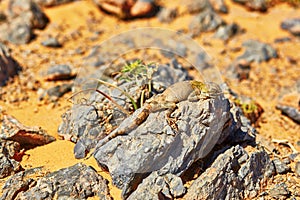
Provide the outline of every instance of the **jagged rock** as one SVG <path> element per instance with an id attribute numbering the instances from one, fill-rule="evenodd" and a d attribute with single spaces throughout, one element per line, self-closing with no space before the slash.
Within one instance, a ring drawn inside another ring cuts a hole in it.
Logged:
<path id="1" fill-rule="evenodd" d="M 185 199 L 237 199 L 252 198 L 256 196 L 260 190 L 260 182 L 264 177 L 264 172 L 270 162 L 268 154 L 263 150 L 257 150 L 252 153 L 247 153 L 241 146 L 237 145 L 227 150 L 216 158 L 212 165 L 193 182 L 184 198 Z"/>
<path id="2" fill-rule="evenodd" d="M 192 35 L 193 36 L 197 36 L 202 32 L 214 31 L 215 30 L 220 26 L 225 24 L 225 23 L 221 17 L 215 12 L 211 9 L 206 9 L 194 17 L 189 25 L 189 31 Z"/>
<path id="3" fill-rule="evenodd" d="M 255 40 L 248 40 L 244 42 L 243 41 L 243 45 L 246 49 L 245 53 L 237 58 L 237 60 L 241 60 L 243 59 L 247 61 L 248 62 L 252 62 L 254 61 L 260 63 L 258 62 L 266 61 L 270 60 L 272 58 L 276 58 L 278 57 L 277 52 L 273 47 L 268 44 L 263 43 Z"/>
<path id="4" fill-rule="evenodd" d="M 186 190 L 180 177 L 177 176 L 172 174 L 160 175 L 156 172 L 152 172 L 147 178 L 143 179 L 143 181 L 138 187 L 127 199 L 130 200 L 142 200 L 147 199 L 158 200 L 163 198 L 164 199 L 170 199 L 182 196 L 185 192 Z"/>
<path id="5" fill-rule="evenodd" d="M 21 69 L 21 68 L 15 59 L 11 57 L 9 51 L 7 47 L 1 43 L 0 44 L 0 86 L 4 86 L 8 80 L 10 78 L 18 74 L 18 73 Z"/>
<path id="6" fill-rule="evenodd" d="M 49 81 L 66 80 L 70 79 L 74 77 L 74 75 L 70 66 L 66 65 L 54 65 L 54 66 L 49 67 L 44 78 L 45 80 Z"/>
<path id="7" fill-rule="evenodd" d="M 280 160 L 280 159 L 277 158 L 272 161 L 273 162 L 277 173 L 280 174 L 284 174 L 290 171 L 292 169 Z"/>
<path id="8" fill-rule="evenodd" d="M 241 4 L 246 6 L 249 10 L 259 11 L 263 12 L 267 11 L 268 7 L 267 2 L 266 0 L 233 0 L 233 1 Z"/>
<path id="9" fill-rule="evenodd" d="M 156 11 L 156 8 L 155 1 L 151 0 L 136 0 L 132 1 L 128 0 L 94 0 L 95 3 L 103 10 L 109 13 L 115 14 L 117 16 L 122 19 L 126 19 L 134 17 L 145 17 L 154 15 Z"/>
<path id="10" fill-rule="evenodd" d="M 23 172 L 18 173 L 9 179 L 5 184 L 3 188 L 3 194 L 0 200 L 9 199 L 51 199 L 55 198 L 60 199 L 87 199 L 88 197 L 92 197 L 97 196 L 101 199 L 110 199 L 108 190 L 107 181 L 98 174 L 92 167 L 79 163 L 79 164 L 50 173 L 41 178 L 36 178 L 38 177 L 36 173 L 40 171 L 40 168 L 30 169 Z"/>
<path id="11" fill-rule="evenodd" d="M 18 142 L 21 146 L 21 147 L 26 149 L 47 144 L 52 142 L 56 140 L 55 139 L 54 137 L 47 134 L 43 129 L 35 127 L 28 127 L 22 124 L 14 118 L 13 117 L 8 115 L 4 115 L 1 130 L 0 138 L 4 140 L 10 140 Z"/>
<path id="12" fill-rule="evenodd" d="M 15 159 L 20 151 L 20 147 L 19 143 L 11 141 L 7 141 L 3 140 L 0 139 L 0 178 L 4 178 L 10 175 L 20 171 L 22 170 L 22 168 L 19 162 L 15 160 Z"/>
<path id="13" fill-rule="evenodd" d="M 296 36 L 300 36 L 300 18 L 290 18 L 292 19 L 287 19 L 282 22 L 280 26 L 281 26 L 281 28 L 288 31 L 292 34 Z"/>
<path id="14" fill-rule="evenodd" d="M 124 114 L 122 114 L 114 108 L 108 107 L 107 110 L 105 104 L 109 104 L 105 98 L 98 94 L 85 99 L 84 101 L 80 100 L 74 105 L 72 109 L 66 112 L 62 117 L 63 121 L 58 130 L 59 135 L 66 139 L 76 143 L 74 150 L 75 158 L 84 158 L 91 148 L 95 147 L 96 143 L 105 136 L 108 130 L 104 124 L 112 114 L 112 118 L 109 123 L 115 126 L 120 124 L 124 119 Z M 177 82 L 178 82 L 190 79 L 187 72 L 174 58 L 170 64 L 160 65 L 157 70 L 153 75 L 152 82 L 153 80 L 153 92 L 157 93 L 161 93 L 169 86 Z M 99 89 L 108 94 L 120 105 L 126 108 L 128 104 L 131 104 L 124 95 L 119 90 L 115 89 L 112 90 L 103 86 Z M 131 95 L 137 101 L 140 97 L 141 91 L 135 82 L 124 82 L 119 86 Z M 86 103 L 81 105 L 81 101 L 90 102 L 90 104 Z"/>
<path id="15" fill-rule="evenodd" d="M 206 156 L 219 141 L 224 141 L 225 139 L 219 136 L 225 137 L 228 135 L 222 132 L 224 125 L 230 118 L 228 101 L 222 95 L 197 102 L 184 101 L 177 104 L 178 109 L 173 112 L 171 116 L 178 117 L 176 124 L 178 128 L 178 132 L 168 125 L 165 117 L 167 110 L 151 113 L 145 121 L 139 126 L 127 134 L 114 138 L 96 150 L 94 155 L 99 165 L 109 170 L 115 185 L 123 190 L 123 195 L 125 198 L 148 172 L 157 171 L 161 174 L 171 173 L 177 175 L 182 174 L 193 162 Z M 139 109 L 131 116 L 123 121 L 119 127 L 121 129 L 129 124 L 133 123 L 133 119 L 143 110 Z"/>
<path id="16" fill-rule="evenodd" d="M 276 108 L 277 109 L 281 111 L 282 113 L 283 114 L 287 116 L 297 123 L 300 124 L 300 111 L 297 109 L 293 107 L 289 106 L 281 105 L 277 105 Z"/>

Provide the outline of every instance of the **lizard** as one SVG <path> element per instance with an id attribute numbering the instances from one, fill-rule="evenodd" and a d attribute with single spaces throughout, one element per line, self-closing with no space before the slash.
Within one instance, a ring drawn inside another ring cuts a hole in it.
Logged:
<path id="1" fill-rule="evenodd" d="M 202 99 L 206 99 L 221 94 L 222 92 L 221 88 L 215 83 L 209 82 L 204 83 L 199 81 L 192 80 L 190 81 L 177 82 L 169 87 L 162 93 L 157 95 L 152 98 L 148 99 L 143 106 L 142 110 L 138 116 L 134 119 L 132 123 L 125 127 L 121 129 L 116 129 L 104 138 L 98 142 L 95 148 L 96 149 L 102 146 L 109 141 L 114 138 L 120 135 L 123 135 L 135 129 L 146 120 L 150 113 L 165 109 L 168 109 L 166 116 L 167 120 L 169 119 L 171 114 L 176 108 L 176 104 L 180 102 L 185 100 L 196 101 Z"/>

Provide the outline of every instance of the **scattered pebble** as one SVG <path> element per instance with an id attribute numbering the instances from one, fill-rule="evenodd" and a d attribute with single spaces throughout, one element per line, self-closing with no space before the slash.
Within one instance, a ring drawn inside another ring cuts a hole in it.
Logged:
<path id="1" fill-rule="evenodd" d="M 243 31 L 241 29 L 236 23 L 232 23 L 232 24 L 223 25 L 218 28 L 214 35 L 214 37 L 219 38 L 225 41 L 229 40 L 230 38 L 239 33 Z"/>
<path id="2" fill-rule="evenodd" d="M 160 22 L 165 23 L 169 23 L 173 21 L 177 16 L 178 14 L 177 15 L 178 11 L 177 8 L 162 8 L 157 15 L 158 18 Z"/>
<path id="3" fill-rule="evenodd" d="M 67 80 L 68 80 L 74 77 L 74 75 L 70 66 L 68 65 L 55 65 L 48 68 L 48 69 L 44 78 L 45 80 L 50 81 Z"/>
<path id="4" fill-rule="evenodd" d="M 296 162 L 295 169 L 295 173 L 298 174 L 296 175 L 300 177 L 300 161 Z"/>
<path id="5" fill-rule="evenodd" d="M 73 86 L 73 84 L 65 84 L 67 83 L 64 84 L 55 86 L 47 90 L 47 93 L 51 99 L 51 97 L 57 98 L 61 97 L 65 94 L 71 91 Z"/>
<path id="6" fill-rule="evenodd" d="M 275 158 L 273 161 L 273 162 L 275 166 L 276 172 L 279 174 L 285 174 L 291 170 L 292 169 L 280 160 L 281 159 Z"/>
<path id="7" fill-rule="evenodd" d="M 246 49 L 246 50 L 243 55 L 242 55 L 237 58 L 238 60 L 243 59 L 244 59 L 249 62 L 254 62 L 254 61 L 258 63 L 269 60 L 272 58 L 276 58 L 278 57 L 277 52 L 271 45 L 254 40 L 248 40 L 244 42 L 243 41 L 243 45 Z"/>
<path id="8" fill-rule="evenodd" d="M 280 26 L 281 26 L 281 28 L 288 31 L 292 34 L 296 36 L 300 36 L 300 18 L 290 18 L 292 19 L 287 19 L 282 22 Z"/>
<path id="9" fill-rule="evenodd" d="M 225 24 L 225 23 L 221 17 L 214 11 L 211 9 L 206 9 L 194 17 L 193 17 L 191 22 L 189 25 L 189 31 L 192 35 L 193 37 L 197 36 L 202 32 L 214 31 L 215 30 L 220 26 Z"/>
<path id="10" fill-rule="evenodd" d="M 295 122 L 299 124 L 300 124 L 300 111 L 297 109 L 293 107 L 289 106 L 281 105 L 277 105 L 276 108 L 277 109 L 281 111 L 283 115 L 285 115 L 290 118 Z"/>
<path id="11" fill-rule="evenodd" d="M 258 11 L 264 12 L 267 11 L 268 8 L 267 3 L 268 3 L 267 0 L 233 0 L 233 1 L 241 4 L 246 6 L 249 10 Z"/>
<path id="12" fill-rule="evenodd" d="M 57 48 L 63 47 L 62 46 L 57 39 L 52 37 L 53 38 L 49 38 L 41 42 L 41 45 L 48 47 Z"/>
<path id="13" fill-rule="evenodd" d="M 288 189 L 287 185 L 283 182 L 278 184 L 276 184 L 272 189 L 271 188 L 269 192 L 270 196 L 276 199 L 285 199 L 290 196 L 291 192 Z"/>

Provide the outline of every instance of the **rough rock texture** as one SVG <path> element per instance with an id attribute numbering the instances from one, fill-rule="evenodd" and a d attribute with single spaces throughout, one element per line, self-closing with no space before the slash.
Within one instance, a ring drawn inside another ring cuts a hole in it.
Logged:
<path id="1" fill-rule="evenodd" d="M 43 129 L 35 127 L 29 127 L 25 126 L 19 122 L 14 118 L 13 117 L 8 115 L 4 115 L 2 123 L 0 138 L 4 140 L 11 140 L 17 142 L 21 145 L 21 147 L 26 149 L 35 147 L 50 143 L 56 140 L 54 137 L 47 134 Z"/>
<path id="2" fill-rule="evenodd" d="M 9 4 L 7 20 L 0 25 L 0 40 L 8 41 L 17 44 L 23 44 L 27 43 L 34 37 L 33 33 L 33 29 L 43 29 L 48 24 L 49 20 L 36 3 L 31 0 L 10 0 Z"/>
<path id="3" fill-rule="evenodd" d="M 55 65 L 50 67 L 49 67 L 47 71 L 45 76 L 45 80 L 51 81 L 64 80 L 72 78 L 74 75 L 72 74 L 72 70 L 70 66 L 66 65 Z"/>
<path id="4" fill-rule="evenodd" d="M 143 180 L 143 181 L 138 187 L 127 199 L 130 200 L 139 200 L 150 199 L 154 200 L 165 199 L 171 199 L 174 197 L 179 197 L 183 195 L 186 191 L 186 189 L 183 184 L 181 178 L 175 175 L 171 174 L 160 175 L 156 172 L 152 172 L 148 177 Z"/>
<path id="5" fill-rule="evenodd" d="M 219 155 L 210 167 L 195 180 L 184 197 L 186 199 L 237 199 L 252 198 L 256 196 L 260 189 L 260 181 L 263 180 L 266 167 L 270 162 L 268 154 L 263 150 L 257 150 L 252 153 L 247 153 L 241 146 L 237 145 L 237 146 L 232 147 L 222 154 Z"/>
<path id="6" fill-rule="evenodd" d="M 246 49 L 246 50 L 243 55 L 239 56 L 237 59 L 237 60 L 241 60 L 243 59 L 247 61 L 248 62 L 255 62 L 253 61 L 260 63 L 258 62 L 266 61 L 270 60 L 272 58 L 276 58 L 278 57 L 277 52 L 273 47 L 268 44 L 263 43 L 255 40 L 248 40 L 244 42 L 243 41 L 243 45 Z"/>
<path id="7" fill-rule="evenodd" d="M 267 11 L 268 7 L 267 2 L 267 0 L 233 0 L 233 1 L 241 4 L 246 6 L 249 10 L 260 11 L 265 12 L 263 11 Z"/>
<path id="8" fill-rule="evenodd" d="M 21 68 L 15 59 L 11 57 L 9 51 L 7 47 L 1 43 L 0 44 L 0 86 L 1 86 L 5 85 L 9 78 L 10 78 L 18 74 L 18 73 L 21 69 Z"/>
<path id="9" fill-rule="evenodd" d="M 177 117 L 176 125 L 179 131 L 174 130 L 168 123 L 166 119 L 166 111 L 162 111 L 151 113 L 143 124 L 126 135 L 117 137 L 113 139 L 101 147 L 95 150 L 94 156 L 100 166 L 103 166 L 109 170 L 115 185 L 123 190 L 123 196 L 126 197 L 134 188 L 146 174 L 156 171 L 161 174 L 171 173 L 177 175 L 182 174 L 193 162 L 206 156 L 219 141 L 223 141 L 227 135 L 222 132 L 225 123 L 230 119 L 229 110 L 229 102 L 221 95 L 216 97 L 203 100 L 196 102 L 184 101 L 177 104 L 178 109 L 173 112 L 172 116 Z M 133 115 L 126 119 L 118 128 L 129 125 L 142 109 L 138 109 Z"/>
<path id="10" fill-rule="evenodd" d="M 287 19 L 282 22 L 280 26 L 281 26 L 281 28 L 288 31 L 292 34 L 296 36 L 300 36 L 300 18 L 293 18 L 291 19 Z"/>
<path id="11" fill-rule="evenodd" d="M 205 9 L 205 10 L 201 12 L 193 18 L 190 24 L 189 25 L 189 31 L 192 35 L 193 36 L 197 36 L 202 32 L 214 31 L 215 30 L 220 26 L 225 24 L 225 23 L 221 17 L 215 12 L 211 9 Z"/>
<path id="12" fill-rule="evenodd" d="M 108 130 L 104 125 L 110 119 L 109 123 L 115 126 L 120 124 L 124 119 L 124 114 L 120 113 L 114 105 L 108 106 L 110 105 L 104 97 L 96 93 L 96 94 L 90 96 L 90 98 L 85 100 L 78 100 L 80 104 L 75 104 L 72 109 L 63 114 L 63 121 L 58 130 L 59 135 L 66 139 L 76 143 L 74 150 L 75 158 L 83 158 L 89 152 L 91 148 L 95 147 L 96 143 L 105 136 Z M 169 86 L 175 83 L 189 79 L 187 71 L 183 69 L 181 65 L 179 65 L 175 59 L 170 64 L 160 65 L 157 70 L 153 75 L 153 92 L 160 93 Z M 101 85 L 100 90 L 111 96 L 118 104 L 127 108 L 130 103 L 126 97 L 119 90 L 107 88 L 107 87 Z M 119 86 L 126 91 L 137 100 L 140 98 L 141 91 L 138 85 L 136 85 L 135 82 L 124 82 Z M 103 105 L 99 107 L 99 103 Z"/>
<path id="13" fill-rule="evenodd" d="M 18 153 L 20 150 L 20 146 L 17 142 L 9 141 L 5 141 L 0 139 L 0 178 L 4 178 L 21 170 L 22 170 L 22 168 L 19 162 L 14 159 L 16 158 L 14 158 Z"/>
<path id="14" fill-rule="evenodd" d="M 79 164 L 50 173 L 41 178 L 36 178 L 42 175 L 38 173 L 40 170 L 39 168 L 31 169 L 18 173 L 10 178 L 5 184 L 3 188 L 3 194 L 0 200 L 15 199 L 86 199 L 89 197 L 97 196 L 101 199 L 110 199 L 106 180 L 104 179 L 92 168 L 83 164 L 79 163 Z"/>

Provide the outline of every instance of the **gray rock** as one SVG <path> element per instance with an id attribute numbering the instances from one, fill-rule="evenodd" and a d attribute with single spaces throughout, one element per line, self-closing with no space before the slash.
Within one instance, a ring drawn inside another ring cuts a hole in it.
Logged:
<path id="1" fill-rule="evenodd" d="M 280 26 L 281 26 L 281 28 L 288 31 L 292 34 L 296 36 L 300 36 L 300 18 L 290 18 L 292 19 L 287 19 L 282 22 Z"/>
<path id="2" fill-rule="evenodd" d="M 8 13 L 9 13 L 8 17 L 10 21 L 14 20 L 16 18 L 22 19 L 24 24 L 27 24 L 30 28 L 35 29 L 41 29 L 45 28 L 49 20 L 46 15 L 45 15 L 37 4 L 31 0 L 10 0 L 9 5 Z"/>
<path id="3" fill-rule="evenodd" d="M 27 149 L 47 144 L 52 142 L 56 140 L 54 137 L 47 134 L 43 129 L 36 127 L 28 127 L 22 124 L 16 119 L 11 116 L 7 115 L 4 115 L 1 130 L 0 138 L 4 140 L 11 140 L 17 142 L 22 146 L 20 147 Z"/>
<path id="4" fill-rule="evenodd" d="M 41 178 L 33 178 L 41 176 L 32 176 L 41 170 L 39 169 L 33 169 L 27 170 L 23 172 L 18 173 L 9 179 L 5 184 L 3 188 L 3 194 L 0 199 L 51 199 L 55 198 L 60 199 L 87 199 L 88 197 L 92 197 L 97 196 L 101 199 L 110 199 L 108 190 L 107 181 L 98 174 L 93 168 L 80 163 L 79 164 L 50 173 Z"/>
<path id="5" fill-rule="evenodd" d="M 168 23 L 172 22 L 177 16 L 178 14 L 178 12 L 177 8 L 162 8 L 157 15 L 158 18 L 160 22 L 164 23 Z"/>
<path id="6" fill-rule="evenodd" d="M 283 182 L 278 184 L 277 184 L 272 188 L 270 189 L 269 194 L 272 198 L 279 199 L 285 199 L 290 196 L 291 192 L 288 189 L 287 185 Z"/>
<path id="7" fill-rule="evenodd" d="M 236 59 L 239 60 L 244 59 L 248 62 L 252 62 L 254 61 L 259 63 L 263 61 L 267 61 L 271 59 L 272 58 L 276 58 L 278 57 L 277 52 L 275 49 L 268 44 L 263 43 L 255 40 L 248 40 L 244 42 L 243 41 L 243 45 L 246 49 L 246 50 L 243 55 L 240 56 Z"/>
<path id="8" fill-rule="evenodd" d="M 265 0 L 233 0 L 233 1 L 241 4 L 246 6 L 247 8 L 251 10 L 264 12 L 267 11 L 268 7 L 267 5 L 267 1 Z"/>
<path id="9" fill-rule="evenodd" d="M 35 168 L 31 169 L 24 171 L 18 173 L 8 179 L 2 189 L 3 189 L 3 192 L 1 198 L 0 196 L 0 200 L 9 200 L 16 199 L 17 195 L 21 192 L 28 189 L 29 187 L 34 185 L 36 184 L 36 180 L 33 179 L 32 176 L 41 172 L 41 168 Z"/>
<path id="10" fill-rule="evenodd" d="M 58 130 L 59 135 L 66 139 L 76 143 L 74 150 L 75 158 L 84 158 L 91 148 L 95 147 L 96 143 L 105 136 L 108 131 L 107 126 L 104 124 L 107 118 L 111 117 L 110 123 L 114 126 L 119 125 L 124 119 L 124 114 L 120 113 L 116 108 L 109 108 L 112 110 L 104 109 L 108 106 L 105 104 L 109 104 L 105 98 L 97 93 L 88 96 L 86 94 L 84 99 L 75 100 L 75 104 L 72 109 L 66 112 L 62 117 L 63 121 Z M 186 70 L 178 63 L 176 59 L 173 59 L 170 64 L 160 65 L 157 70 L 153 75 L 152 80 L 153 84 L 152 89 L 154 94 L 161 93 L 169 86 L 177 82 L 188 80 L 190 78 Z M 117 103 L 125 108 L 129 107 L 131 104 L 125 96 L 119 90 L 108 88 L 103 86 L 98 89 L 110 95 Z M 119 85 L 122 89 L 129 93 L 136 101 L 140 99 L 140 93 L 141 95 L 140 86 L 134 81 L 130 82 L 124 82 Z M 91 86 L 90 88 L 96 88 Z"/>
<path id="11" fill-rule="evenodd" d="M 219 38 L 226 41 L 230 39 L 232 37 L 242 31 L 241 30 L 241 29 L 237 24 L 233 23 L 231 24 L 230 24 L 222 26 L 219 27 L 214 35 L 214 37 Z"/>
<path id="12" fill-rule="evenodd" d="M 221 17 L 211 9 L 206 9 L 194 17 L 189 25 L 189 31 L 192 35 L 193 36 L 197 36 L 202 32 L 214 31 L 215 30 L 220 26 L 225 24 L 225 23 Z"/>
<path id="13" fill-rule="evenodd" d="M 12 20 L 9 24 L 7 28 L 7 34 L 3 39 L 15 44 L 24 44 L 29 43 L 29 42 L 34 36 L 31 27 L 25 23 L 24 22 L 22 18 L 18 18 L 14 20 Z"/>
<path id="14" fill-rule="evenodd" d="M 17 44 L 24 44 L 29 42 L 34 36 L 33 29 L 43 29 L 48 24 L 49 20 L 36 3 L 31 0 L 10 0 L 9 2 L 7 20 L 1 24 L 0 29 L 0 36 L 1 40 L 11 42 Z"/>
<path id="15" fill-rule="evenodd" d="M 173 112 L 172 116 L 178 117 L 176 124 L 178 128 L 177 132 L 169 125 L 165 117 L 167 111 L 162 111 L 151 113 L 145 121 L 138 127 L 126 135 L 119 136 L 111 140 L 96 150 L 94 155 L 99 165 L 109 169 L 114 183 L 117 187 L 123 190 L 123 196 L 126 197 L 134 189 L 133 186 L 139 183 L 141 178 L 147 174 L 156 171 L 161 174 L 165 174 L 169 173 L 179 175 L 186 171 L 191 164 L 207 155 L 219 140 L 225 140 L 219 136 L 227 136 L 226 134 L 222 134 L 223 126 L 229 119 L 229 105 L 227 100 L 221 95 L 216 97 L 197 102 L 184 101 L 177 104 L 178 109 Z M 135 119 L 142 109 L 139 109 L 131 116 L 123 121 L 118 128 L 122 128 L 132 123 L 132 119 Z M 193 109 L 196 107 L 200 109 Z"/>
<path id="16" fill-rule="evenodd" d="M 19 162 L 14 159 L 15 155 L 20 152 L 20 146 L 17 142 L 1 140 L 0 138 L 0 178 L 4 178 L 6 177 L 22 170 L 22 168 Z"/>
<path id="17" fill-rule="evenodd" d="M 49 38 L 41 42 L 41 45 L 48 47 L 58 48 L 62 47 L 62 46 L 56 38 L 50 37 L 52 38 Z"/>
<path id="18" fill-rule="evenodd" d="M 170 199 L 182 196 L 185 192 L 186 190 L 180 177 L 177 176 L 172 174 L 160 175 L 156 172 L 152 172 L 147 178 L 143 179 L 142 183 L 138 186 L 136 190 L 126 199 L 131 200 L 142 200 L 147 199 L 158 200 L 163 198 L 161 197 L 165 197 L 162 199 Z"/>
<path id="19" fill-rule="evenodd" d="M 18 74 L 18 73 L 21 69 L 21 68 L 16 60 L 12 57 L 11 57 L 8 49 L 4 44 L 0 43 L 0 86 L 4 86 L 9 79 L 10 78 Z"/>
<path id="20" fill-rule="evenodd" d="M 74 77 L 74 75 L 70 66 L 66 65 L 56 65 L 49 67 L 44 78 L 45 80 L 52 81 L 62 80 L 66 80 L 70 79 Z"/>
<path id="21" fill-rule="evenodd" d="M 276 171 L 278 174 L 285 174 L 291 170 L 292 169 L 280 160 L 281 159 L 275 158 L 273 161 Z"/>
<path id="22" fill-rule="evenodd" d="M 208 0 L 185 0 L 187 1 L 183 1 L 183 3 L 186 8 L 188 13 L 198 13 L 203 11 L 207 9 L 212 9 L 212 6 Z"/>
<path id="23" fill-rule="evenodd" d="M 65 94 L 71 91 L 73 86 L 72 82 L 71 84 L 63 83 L 65 84 L 58 85 L 48 89 L 47 92 L 47 94 L 51 97 L 57 98 L 61 97 Z"/>
<path id="24" fill-rule="evenodd" d="M 276 105 L 276 109 L 280 110 L 281 111 L 283 115 L 285 115 L 291 119 L 295 122 L 299 124 L 300 124 L 300 111 L 296 108 L 290 106 L 280 105 Z"/>
<path id="25" fill-rule="evenodd" d="M 195 180 L 189 188 L 187 193 L 184 197 L 184 199 L 238 199 L 251 198 L 255 197 L 258 193 L 260 189 L 260 182 L 264 177 L 264 171 L 269 162 L 269 157 L 267 153 L 263 150 L 258 150 L 250 154 L 250 155 L 240 146 L 238 145 L 229 149 L 222 154 L 220 154 L 210 167 Z M 249 155 L 246 162 L 243 158 L 243 162 L 240 162 L 243 155 Z"/>

